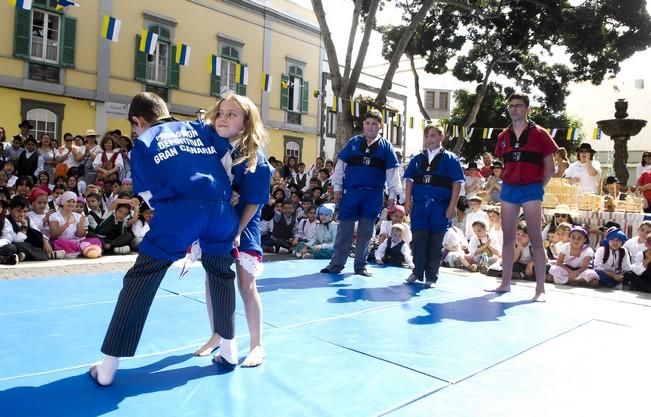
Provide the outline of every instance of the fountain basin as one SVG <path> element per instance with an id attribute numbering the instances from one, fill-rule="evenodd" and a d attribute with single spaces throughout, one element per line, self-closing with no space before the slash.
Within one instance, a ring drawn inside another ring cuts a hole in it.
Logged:
<path id="1" fill-rule="evenodd" d="M 646 120 L 634 119 L 609 119 L 605 120 L 597 121 L 597 125 L 601 129 L 603 133 L 611 137 L 633 136 L 638 134 L 642 128 L 646 126 L 647 122 Z"/>

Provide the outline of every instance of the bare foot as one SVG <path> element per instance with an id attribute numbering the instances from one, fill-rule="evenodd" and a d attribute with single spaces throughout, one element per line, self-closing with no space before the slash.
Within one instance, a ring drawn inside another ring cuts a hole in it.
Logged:
<path id="1" fill-rule="evenodd" d="M 262 346 L 255 346 L 249 353 L 241 365 L 243 367 L 256 367 L 261 365 L 266 355 L 266 353 Z"/>
<path id="2" fill-rule="evenodd" d="M 536 292 L 533 298 L 532 299 L 533 302 L 546 302 L 546 294 L 544 290 L 540 291 L 536 290 Z"/>
<path id="3" fill-rule="evenodd" d="M 207 356 L 211 354 L 218 346 L 221 338 L 218 334 L 213 334 L 211 337 L 204 345 L 194 352 L 194 356 Z"/>
<path id="4" fill-rule="evenodd" d="M 483 291 L 488 292 L 503 293 L 510 292 L 510 285 L 508 284 L 500 284 L 499 286 L 493 289 L 486 289 Z"/>

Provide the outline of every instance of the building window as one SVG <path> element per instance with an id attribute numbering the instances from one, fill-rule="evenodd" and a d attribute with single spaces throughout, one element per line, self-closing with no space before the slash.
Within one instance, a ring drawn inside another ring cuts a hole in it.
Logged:
<path id="1" fill-rule="evenodd" d="M 287 112 L 287 124 L 301 124 L 301 119 L 300 115 L 308 113 L 309 97 L 309 84 L 304 78 L 304 67 L 293 63 L 289 65 L 287 74 L 282 74 L 281 81 L 281 108 Z"/>
<path id="2" fill-rule="evenodd" d="M 21 8 L 15 8 L 14 25 L 14 45 L 13 56 L 28 61 L 28 78 L 41 81 L 60 82 L 60 75 L 55 73 L 59 67 L 74 67 L 75 57 L 76 31 L 76 18 L 68 16 L 55 10 L 57 0 L 34 0 L 32 10 L 25 10 Z"/>
<path id="3" fill-rule="evenodd" d="M 439 91 L 431 90 L 425 92 L 425 107 L 429 110 L 433 110 L 448 111 L 450 107 L 449 103 L 450 95 L 448 91 Z"/>
<path id="4" fill-rule="evenodd" d="M 165 87 L 152 84 L 146 84 L 145 87 L 145 91 L 153 93 L 161 97 L 165 102 L 169 102 L 169 89 Z"/>
<path id="5" fill-rule="evenodd" d="M 140 51 L 141 34 L 136 35 L 135 68 L 135 79 L 144 83 L 146 91 L 155 92 L 157 87 L 164 90 L 171 89 L 178 89 L 180 77 L 180 65 L 176 63 L 174 58 L 176 50 L 176 45 L 174 45 L 171 36 L 171 29 L 165 26 L 156 24 L 149 26 L 148 30 L 158 34 L 158 38 L 155 52 L 151 55 Z"/>
<path id="6" fill-rule="evenodd" d="M 439 97 L 437 110 L 449 110 L 449 93 L 447 92 L 439 92 Z"/>
<path id="7" fill-rule="evenodd" d="M 153 83 L 164 85 L 166 85 L 168 80 L 169 44 L 159 40 L 155 53 L 152 55 L 147 55 L 147 81 Z"/>
<path id="8" fill-rule="evenodd" d="M 287 157 L 294 157 L 298 159 L 299 159 L 300 153 L 300 147 L 298 143 L 291 141 L 293 142 L 289 142 L 286 144 L 285 153 L 285 159 L 287 159 Z"/>
<path id="9" fill-rule="evenodd" d="M 302 156 L 303 138 L 286 136 L 284 138 L 284 156 L 286 161 L 289 156 L 295 157 L 298 161 L 302 161 Z"/>
<path id="10" fill-rule="evenodd" d="M 328 107 L 326 117 L 326 136 L 329 137 L 336 137 L 337 125 L 337 113 L 333 111 L 331 107 Z"/>
<path id="11" fill-rule="evenodd" d="M 32 36 L 30 57 L 34 60 L 52 63 L 58 63 L 59 54 L 60 16 L 56 14 L 46 12 L 35 8 L 32 15 Z"/>
<path id="12" fill-rule="evenodd" d="M 26 119 L 30 121 L 34 128 L 31 132 L 34 137 L 38 139 L 44 134 L 46 133 L 55 138 L 58 131 L 57 126 L 57 118 L 56 114 L 49 110 L 41 108 L 30 109 L 26 114 Z"/>
<path id="13" fill-rule="evenodd" d="M 53 83 L 60 83 L 60 68 L 56 66 L 42 64 L 38 63 L 30 62 L 28 66 L 28 78 L 33 80 L 50 82 Z"/>
<path id="14" fill-rule="evenodd" d="M 287 115 L 287 123 L 290 124 L 297 125 L 301 125 L 302 121 L 302 116 L 300 113 L 288 112 Z"/>
<path id="15" fill-rule="evenodd" d="M 219 55 L 221 58 L 221 68 L 219 76 L 212 78 L 211 94 L 215 96 L 220 97 L 229 92 L 233 92 L 240 95 L 246 95 L 246 87 L 245 80 L 241 79 L 238 80 L 238 76 L 237 71 L 240 70 L 240 78 L 243 73 L 243 68 L 246 68 L 246 65 L 241 63 L 242 47 L 233 43 L 219 39 Z"/>
<path id="16" fill-rule="evenodd" d="M 434 109 L 435 97 L 435 92 L 433 91 L 426 91 L 425 94 L 425 105 L 426 109 Z"/>

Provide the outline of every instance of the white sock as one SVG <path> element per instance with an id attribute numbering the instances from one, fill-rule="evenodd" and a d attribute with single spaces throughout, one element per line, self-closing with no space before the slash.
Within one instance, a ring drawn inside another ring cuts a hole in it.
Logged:
<path id="1" fill-rule="evenodd" d="M 104 385 L 108 385 L 112 383 L 115 373 L 119 366 L 119 359 L 120 358 L 108 355 L 105 355 L 103 360 L 97 367 L 97 379 L 100 384 Z"/>
<path id="2" fill-rule="evenodd" d="M 220 347 L 218 354 L 227 361 L 232 364 L 238 364 L 238 353 L 237 344 L 235 339 L 226 339 L 222 338 L 219 345 Z"/>

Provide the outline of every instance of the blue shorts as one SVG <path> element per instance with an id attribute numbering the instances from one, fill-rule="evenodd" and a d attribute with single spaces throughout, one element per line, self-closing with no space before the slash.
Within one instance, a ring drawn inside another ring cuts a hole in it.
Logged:
<path id="1" fill-rule="evenodd" d="M 543 201 L 544 190 L 542 184 L 543 183 L 535 183 L 523 185 L 510 185 L 503 181 L 500 197 L 501 200 L 512 204 L 522 205 L 521 204 L 531 201 Z"/>

